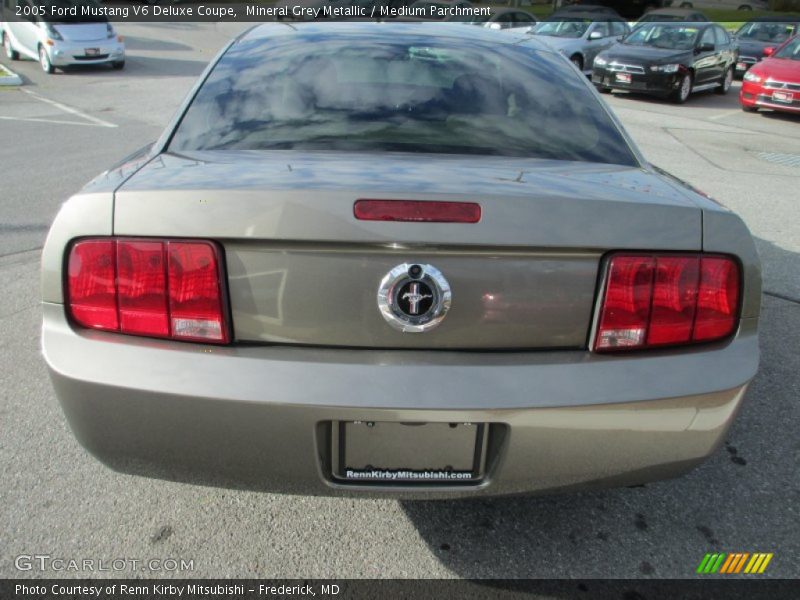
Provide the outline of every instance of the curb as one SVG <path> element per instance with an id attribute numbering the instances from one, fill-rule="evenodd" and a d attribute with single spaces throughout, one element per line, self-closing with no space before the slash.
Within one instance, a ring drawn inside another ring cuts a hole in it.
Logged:
<path id="1" fill-rule="evenodd" d="M 4 75 L 0 71 L 0 86 L 19 86 L 23 83 L 21 77 L 4 64 L 0 63 L 0 66 L 10 75 Z"/>

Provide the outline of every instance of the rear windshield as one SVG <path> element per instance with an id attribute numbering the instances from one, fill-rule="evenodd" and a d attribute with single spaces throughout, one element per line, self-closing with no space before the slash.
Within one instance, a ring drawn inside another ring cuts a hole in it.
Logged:
<path id="1" fill-rule="evenodd" d="M 417 39 L 388 31 L 368 36 L 332 36 L 321 33 L 311 41 L 294 35 L 239 42 L 224 55 L 199 91 L 174 134 L 169 147 L 170 151 L 284 149 L 289 150 L 380 151 L 511 156 L 637 165 L 631 149 L 589 88 L 560 56 L 520 46 L 426 37 Z"/>

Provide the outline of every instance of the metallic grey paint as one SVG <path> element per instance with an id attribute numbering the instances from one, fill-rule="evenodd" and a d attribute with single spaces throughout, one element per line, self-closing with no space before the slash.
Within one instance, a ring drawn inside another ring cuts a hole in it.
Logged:
<path id="1" fill-rule="evenodd" d="M 104 463 L 123 471 L 191 482 L 264 490 L 320 494 L 393 494 L 410 497 L 521 493 L 590 486 L 630 484 L 681 473 L 713 452 L 729 427 L 759 361 L 757 326 L 760 303 L 760 265 L 752 239 L 741 218 L 643 161 L 640 168 L 489 157 L 374 155 L 290 152 L 205 152 L 183 157 L 161 153 L 164 139 L 97 179 L 65 204 L 53 225 L 43 251 L 43 352 L 56 392 L 78 440 Z M 77 329 L 69 323 L 63 303 L 64 253 L 71 239 L 107 235 L 197 237 L 217 240 L 225 250 L 235 342 L 222 347 L 132 337 Z M 587 350 L 604 254 L 621 249 L 727 253 L 739 258 L 743 272 L 742 317 L 735 337 L 718 343 L 626 354 L 597 355 Z M 336 483 L 331 477 L 331 422 L 348 420 L 491 423 L 486 478 L 476 486 L 376 486 Z M 403 262 L 429 263 L 442 270 L 453 288 L 453 308 L 438 329 L 415 336 L 395 331 L 380 317 L 375 298 L 378 283 L 389 269 Z M 354 219 L 353 204 L 360 197 L 480 201 L 484 216 L 478 224 L 368 222 Z"/>

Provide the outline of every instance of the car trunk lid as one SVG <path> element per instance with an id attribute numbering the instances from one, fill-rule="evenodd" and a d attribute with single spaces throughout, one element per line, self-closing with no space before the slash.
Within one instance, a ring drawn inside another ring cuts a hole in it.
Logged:
<path id="1" fill-rule="evenodd" d="M 358 347 L 448 349 L 585 348 L 594 303 L 600 259 L 607 250 L 619 249 L 699 250 L 701 245 L 701 211 L 672 186 L 641 169 L 608 165 L 499 158 L 392 154 L 378 155 L 318 153 L 228 151 L 159 156 L 134 175 L 115 196 L 114 234 L 119 235 L 216 239 L 224 246 L 235 339 L 242 341 Z M 402 263 L 432 265 L 445 276 L 452 290 L 452 307 L 440 326 L 422 334 L 402 333 L 386 324 L 377 306 L 378 284 L 391 269 Z M 439 223 L 364 221 L 353 216 L 354 202 L 363 198 L 478 202 L 483 210 L 479 223 Z"/>

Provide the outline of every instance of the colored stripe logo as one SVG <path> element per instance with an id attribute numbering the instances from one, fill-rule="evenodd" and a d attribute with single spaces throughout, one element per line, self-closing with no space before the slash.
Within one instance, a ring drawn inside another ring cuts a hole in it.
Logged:
<path id="1" fill-rule="evenodd" d="M 759 574 L 764 573 L 773 556 L 773 553 L 743 553 L 707 553 L 702 560 L 695 573 L 702 574 L 738 574 L 742 573 L 747 574 Z"/>

